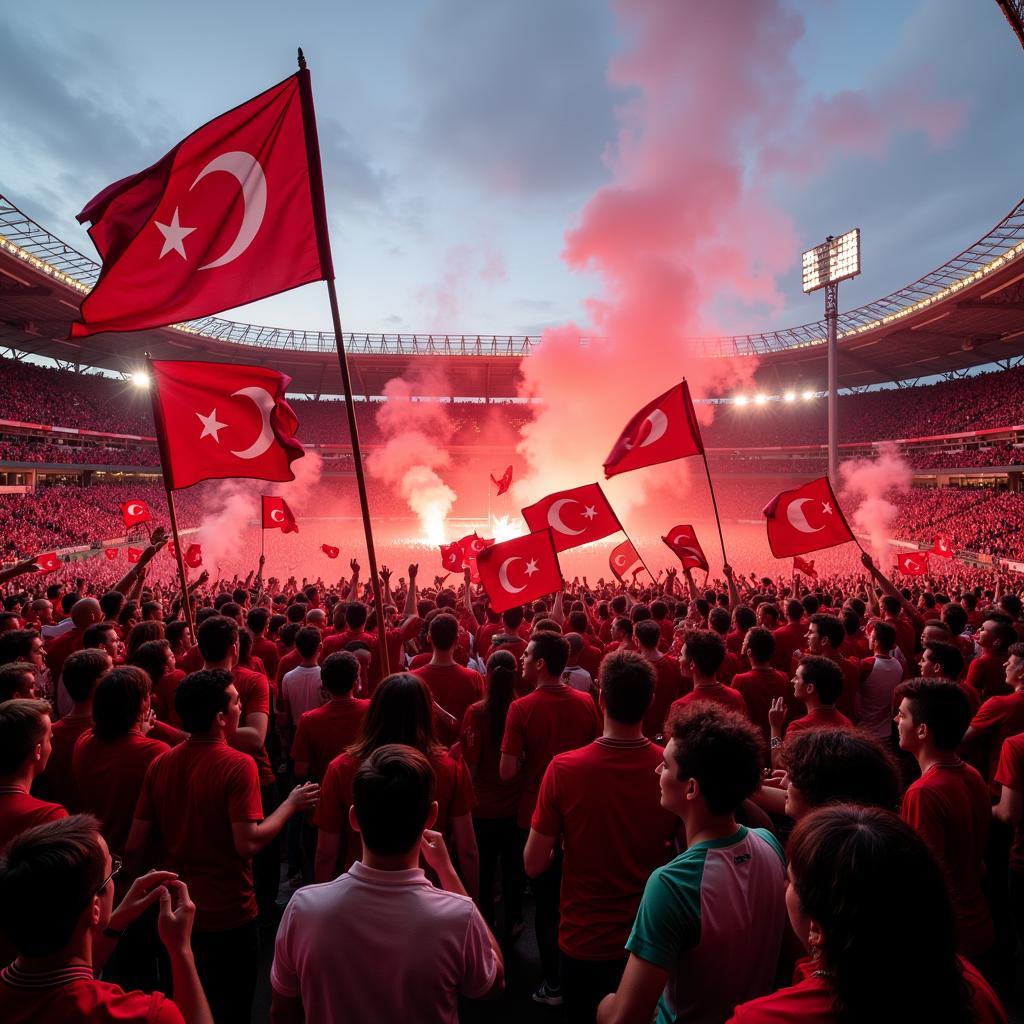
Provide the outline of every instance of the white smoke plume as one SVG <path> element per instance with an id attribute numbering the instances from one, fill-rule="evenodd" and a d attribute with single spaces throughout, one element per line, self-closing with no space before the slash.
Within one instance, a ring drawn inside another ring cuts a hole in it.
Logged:
<path id="1" fill-rule="evenodd" d="M 840 463 L 840 473 L 842 480 L 842 497 L 850 503 L 859 502 L 850 518 L 855 529 L 868 534 L 876 563 L 887 567 L 889 559 L 889 543 L 892 535 L 891 526 L 898 513 L 898 507 L 889 499 L 894 492 L 904 493 L 910 489 L 913 475 L 911 466 L 901 455 L 896 444 L 889 442 L 879 446 L 879 456 L 874 459 L 856 459 Z"/>

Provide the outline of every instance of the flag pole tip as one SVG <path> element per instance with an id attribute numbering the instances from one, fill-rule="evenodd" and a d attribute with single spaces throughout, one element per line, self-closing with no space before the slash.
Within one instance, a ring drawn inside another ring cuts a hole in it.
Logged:
<path id="1" fill-rule="evenodd" d="M 300 70 L 305 70 L 307 67 L 306 59 L 305 59 L 303 51 L 300 46 L 297 51 L 297 55 L 298 65 Z"/>

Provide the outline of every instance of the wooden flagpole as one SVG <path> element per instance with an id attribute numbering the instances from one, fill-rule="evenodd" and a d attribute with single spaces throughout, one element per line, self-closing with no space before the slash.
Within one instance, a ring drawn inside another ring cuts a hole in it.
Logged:
<path id="1" fill-rule="evenodd" d="M 383 678 L 391 673 L 386 640 L 386 622 L 383 599 L 378 571 L 357 425 L 354 408 L 350 373 L 344 342 L 335 284 L 327 221 L 321 164 L 310 78 L 301 47 L 298 51 L 300 94 L 302 106 L 308 165 L 311 178 L 310 186 L 321 266 L 324 270 L 330 303 L 335 343 L 343 385 L 349 430 L 377 620 L 379 652 Z"/>
<path id="2" fill-rule="evenodd" d="M 702 443 L 702 449 L 701 453 L 704 465 L 717 526 L 724 563 L 729 564 L 726 552 L 717 501 L 705 451 L 704 452 Z"/>

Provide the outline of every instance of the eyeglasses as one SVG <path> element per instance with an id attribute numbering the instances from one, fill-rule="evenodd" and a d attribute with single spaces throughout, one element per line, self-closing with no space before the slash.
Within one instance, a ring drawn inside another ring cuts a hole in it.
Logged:
<path id="1" fill-rule="evenodd" d="M 122 858 L 116 855 L 112 855 L 111 859 L 112 865 L 112 870 L 103 880 L 93 895 L 100 895 L 104 890 L 108 882 L 112 880 L 118 875 L 122 868 L 123 862 Z"/>

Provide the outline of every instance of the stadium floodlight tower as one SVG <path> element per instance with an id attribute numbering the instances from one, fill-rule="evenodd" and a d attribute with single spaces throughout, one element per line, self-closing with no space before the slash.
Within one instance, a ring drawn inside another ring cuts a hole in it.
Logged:
<path id="1" fill-rule="evenodd" d="M 837 341 L 838 317 L 838 282 L 857 276 L 860 272 L 860 228 L 855 228 L 837 237 L 828 236 L 825 242 L 803 253 L 802 258 L 802 291 L 807 294 L 825 288 L 825 313 L 827 333 L 828 397 L 828 476 L 834 487 L 839 487 L 838 468 L 838 370 Z"/>

